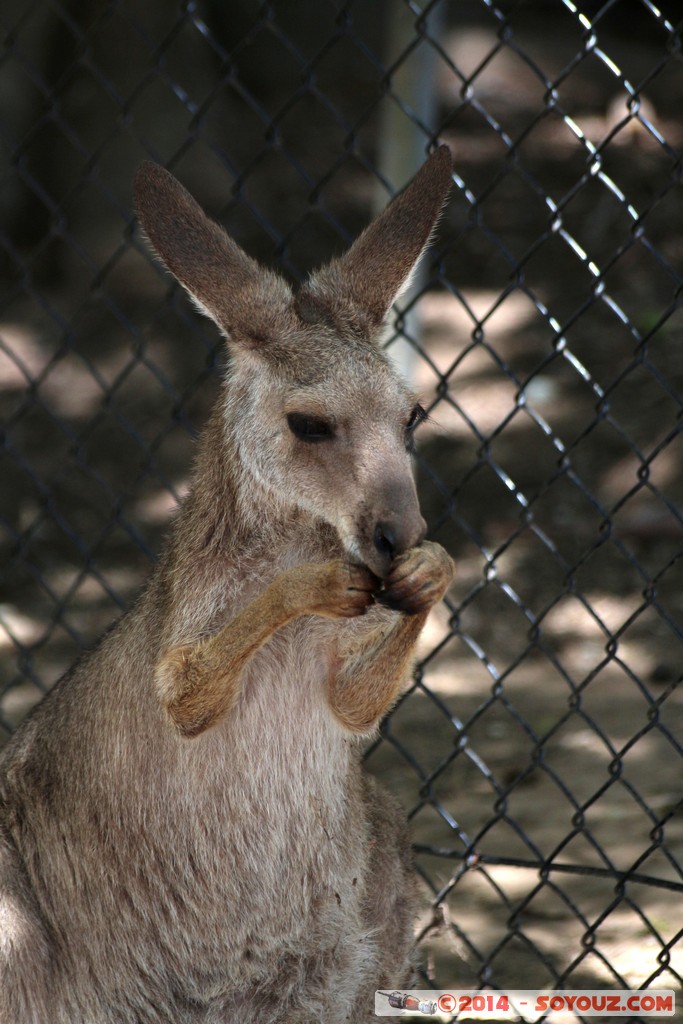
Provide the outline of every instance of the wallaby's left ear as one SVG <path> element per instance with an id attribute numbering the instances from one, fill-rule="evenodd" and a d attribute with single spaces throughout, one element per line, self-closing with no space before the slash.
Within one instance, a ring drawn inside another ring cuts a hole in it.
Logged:
<path id="1" fill-rule="evenodd" d="M 171 173 L 155 163 L 146 161 L 140 165 L 135 178 L 135 197 L 139 220 L 156 253 L 193 298 L 200 309 L 213 319 L 230 340 L 252 347 L 259 347 L 277 337 L 283 331 L 283 320 L 291 302 L 291 289 L 275 274 L 262 268 L 204 212 L 193 198 Z"/>
<path id="2" fill-rule="evenodd" d="M 440 146 L 427 160 L 410 183 L 365 230 L 344 255 L 313 275 L 303 290 L 313 299 L 324 298 L 328 307 L 337 303 L 354 306 L 368 317 L 371 325 L 378 327 L 382 324 L 392 304 L 406 286 L 429 240 L 452 184 L 452 159 L 448 146 Z"/>

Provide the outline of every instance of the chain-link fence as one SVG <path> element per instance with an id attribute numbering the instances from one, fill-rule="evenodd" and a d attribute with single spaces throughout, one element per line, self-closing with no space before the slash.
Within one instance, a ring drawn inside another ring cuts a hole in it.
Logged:
<path id="1" fill-rule="evenodd" d="M 450 598 L 427 625 L 417 679 L 368 754 L 369 765 L 400 795 L 413 821 L 418 869 L 432 903 L 420 923 L 425 980 L 440 987 L 679 988 L 683 974 L 683 823 L 680 817 L 683 767 L 681 395 L 683 391 L 683 196 L 681 190 L 683 68 L 680 31 L 650 0 L 511 2 L 241 2 L 148 0 L 5 0 L 0 82 L 1 211 L 0 388 L 3 434 L 0 500 L 0 728 L 7 736 L 44 691 L 132 598 L 143 579 L 189 470 L 192 435 L 213 394 L 219 339 L 149 259 L 131 219 L 130 181 L 142 157 L 166 163 L 248 251 L 297 279 L 341 249 L 413 172 L 436 137 L 453 148 L 456 186 L 431 259 L 389 339 L 432 415 L 422 430 L 417 472 L 432 535 L 454 554 L 460 575 Z"/>

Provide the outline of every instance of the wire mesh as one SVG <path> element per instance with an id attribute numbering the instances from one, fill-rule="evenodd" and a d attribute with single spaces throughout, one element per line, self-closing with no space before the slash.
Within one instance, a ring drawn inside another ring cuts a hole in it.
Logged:
<path id="1" fill-rule="evenodd" d="M 424 980 L 439 987 L 679 987 L 683 976 L 681 772 L 683 758 L 681 528 L 682 218 L 681 28 L 649 0 L 432 3 L 182 3 L 76 0 L 7 0 L 0 71 L 1 212 L 0 387 L 2 446 L 0 609 L 0 729 L 7 735 L 71 662 L 130 601 L 151 564 L 172 507 L 184 491 L 193 438 L 214 392 L 220 349 L 215 335 L 147 256 L 131 219 L 130 180 L 143 156 L 167 164 L 250 252 L 296 279 L 341 249 L 415 169 L 410 164 L 439 138 L 453 148 L 455 190 L 424 276 L 398 315 L 388 339 L 424 396 L 431 420 L 423 426 L 417 470 L 431 535 L 452 551 L 459 569 L 458 585 L 427 627 L 415 681 L 368 752 L 368 765 L 400 794 L 413 823 L 417 866 L 432 903 L 419 924 Z"/>

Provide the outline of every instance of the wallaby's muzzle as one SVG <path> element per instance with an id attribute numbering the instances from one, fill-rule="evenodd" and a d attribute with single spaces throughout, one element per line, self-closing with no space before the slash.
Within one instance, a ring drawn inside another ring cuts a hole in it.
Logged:
<path id="1" fill-rule="evenodd" d="M 426 524 L 420 512 L 415 486 L 412 479 L 397 482 L 383 489 L 377 501 L 368 504 L 368 514 L 362 517 L 359 527 L 359 546 L 361 555 L 368 568 L 381 579 L 387 576 L 395 558 L 417 545 L 425 538 Z"/>
<path id="2" fill-rule="evenodd" d="M 398 555 L 419 543 L 424 539 L 426 525 L 420 516 L 421 527 L 417 535 L 413 529 L 407 530 L 404 522 L 395 523 L 382 521 L 376 525 L 374 535 L 374 545 L 381 558 L 387 557 L 391 562 Z M 409 536 L 410 540 L 406 540 Z"/>

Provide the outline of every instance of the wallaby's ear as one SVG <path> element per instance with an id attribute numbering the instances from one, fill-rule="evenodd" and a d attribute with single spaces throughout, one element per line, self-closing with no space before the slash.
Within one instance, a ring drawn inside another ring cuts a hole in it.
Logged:
<path id="1" fill-rule="evenodd" d="M 274 297 L 283 288 L 288 291 L 282 280 L 264 270 L 229 237 L 220 226 L 207 217 L 199 205 L 171 173 L 153 162 L 147 161 L 140 165 L 135 177 L 134 189 L 137 212 L 144 231 L 158 256 L 193 298 L 199 307 L 217 323 L 229 337 L 256 344 L 263 342 L 270 331 L 268 311 L 273 311 Z"/>
<path id="2" fill-rule="evenodd" d="M 452 159 L 448 146 L 440 146 L 423 165 L 411 182 L 361 234 L 346 254 L 314 274 L 302 292 L 303 306 L 323 300 L 328 309 L 334 305 L 353 306 L 368 317 L 371 325 L 378 326 L 382 324 L 392 304 L 406 286 L 429 240 L 452 184 Z"/>

